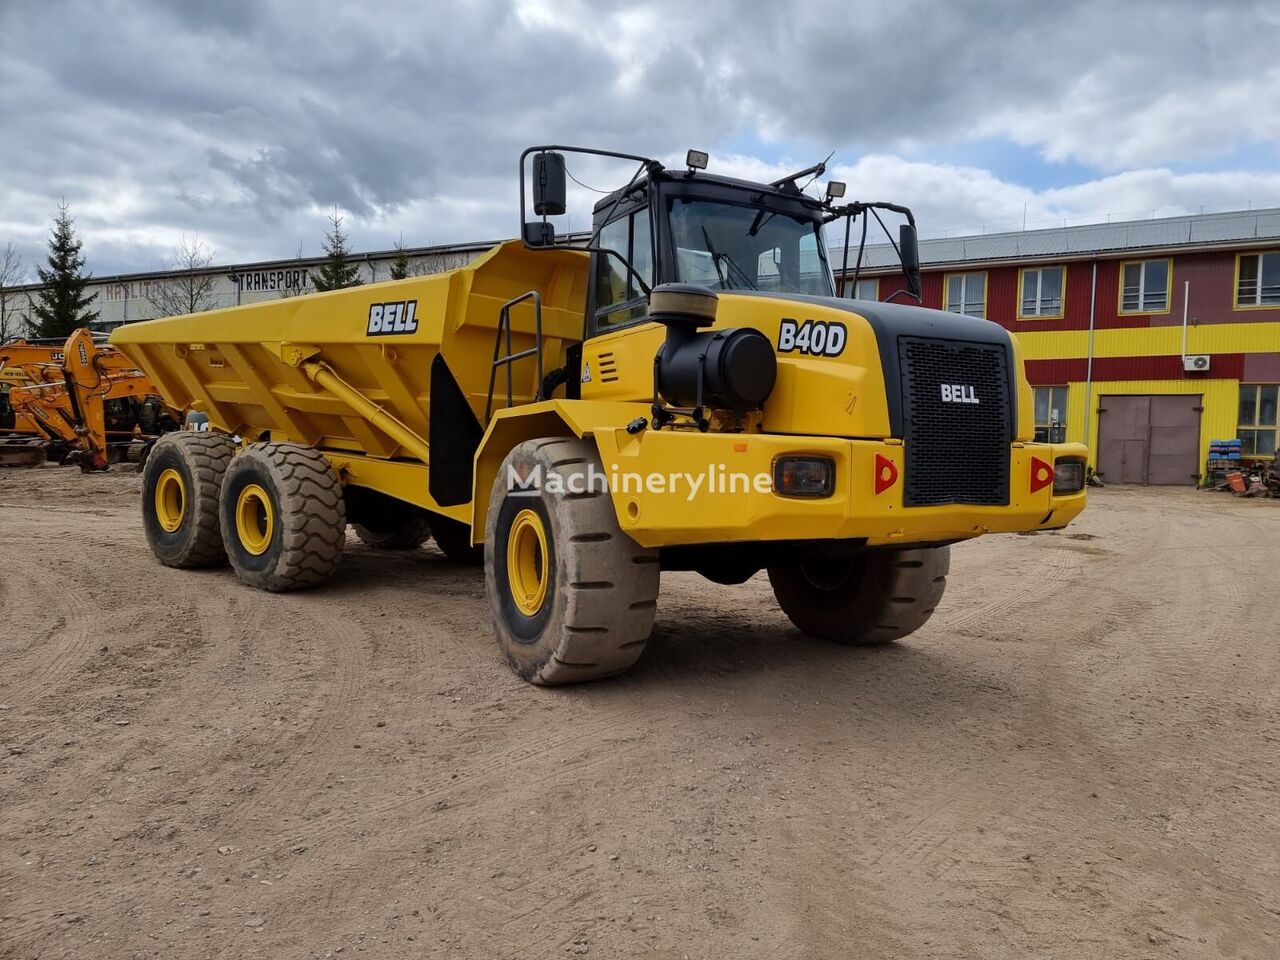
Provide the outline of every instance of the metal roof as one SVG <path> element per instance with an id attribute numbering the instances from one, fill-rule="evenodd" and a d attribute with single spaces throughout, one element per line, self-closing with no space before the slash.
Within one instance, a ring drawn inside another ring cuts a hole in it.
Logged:
<path id="1" fill-rule="evenodd" d="M 211 274 L 237 276 L 241 274 L 278 269 L 293 269 L 319 266 L 327 261 L 327 255 L 323 255 L 233 264 L 212 263 L 207 267 L 193 270 L 173 269 L 161 269 L 120 274 L 100 275 L 93 274 L 88 279 L 90 286 L 155 279 L 190 273 L 200 275 Z M 409 258 L 456 253 L 470 253 L 483 252 L 504 241 L 494 240 L 445 244 L 404 248 Z M 363 252 L 348 251 L 348 261 L 356 264 L 374 260 L 381 262 L 392 259 L 399 253 L 398 248 L 387 250 Z M 7 288 L 11 290 L 33 292 L 43 288 L 43 283 L 35 282 Z"/>
<path id="2" fill-rule="evenodd" d="M 1069 226 L 1058 228 L 928 239 L 919 241 L 921 265 L 928 266 L 1054 258 L 1085 258 L 1099 254 L 1137 250 L 1229 246 L 1280 240 L 1280 207 L 1257 210 L 1193 215 L 1176 217 Z M 899 261 L 890 243 L 868 244 L 863 255 L 863 268 L 873 270 L 897 269 Z M 844 251 L 836 247 L 830 254 L 833 266 L 838 270 Z M 850 270 L 857 248 L 850 246 Z"/>

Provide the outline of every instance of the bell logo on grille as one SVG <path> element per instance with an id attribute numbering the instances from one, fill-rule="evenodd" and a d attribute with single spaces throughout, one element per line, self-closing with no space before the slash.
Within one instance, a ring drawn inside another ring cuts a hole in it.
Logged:
<path id="1" fill-rule="evenodd" d="M 950 384 L 940 384 L 942 402 L 955 403 L 980 404 L 974 385 Z"/>

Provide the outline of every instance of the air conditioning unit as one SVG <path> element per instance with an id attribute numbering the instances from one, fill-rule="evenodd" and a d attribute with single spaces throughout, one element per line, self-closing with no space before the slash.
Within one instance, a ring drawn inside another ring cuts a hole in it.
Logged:
<path id="1" fill-rule="evenodd" d="M 1210 368 L 1210 361 L 1211 359 L 1209 355 L 1188 355 L 1183 357 L 1184 371 L 1189 372 L 1207 372 Z"/>

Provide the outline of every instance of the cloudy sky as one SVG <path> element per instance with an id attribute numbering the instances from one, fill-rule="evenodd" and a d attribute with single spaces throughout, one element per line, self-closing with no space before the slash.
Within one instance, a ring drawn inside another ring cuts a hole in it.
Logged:
<path id="1" fill-rule="evenodd" d="M 35 260 L 60 198 L 69 203 L 95 274 L 162 267 L 181 237 L 199 236 L 223 263 L 318 254 L 328 212 L 340 208 L 357 250 L 497 238 L 516 234 L 515 160 L 523 146 L 546 141 L 602 146 L 678 161 L 689 146 L 710 151 L 713 171 L 772 178 L 835 152 L 832 175 L 849 182 L 849 197 L 896 200 L 914 207 L 923 236 L 1262 205 L 1280 206 L 1280 9 L 1275 0 L 1177 0 L 1106 2 L 731 0 L 471 0 L 328 4 L 316 0 L 0 0 L 0 244 L 13 239 Z M 630 171 L 581 165 L 570 169 L 591 186 L 615 187 Z"/>

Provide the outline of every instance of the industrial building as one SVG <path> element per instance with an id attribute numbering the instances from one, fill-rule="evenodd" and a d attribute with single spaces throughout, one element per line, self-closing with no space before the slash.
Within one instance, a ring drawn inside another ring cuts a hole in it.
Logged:
<path id="1" fill-rule="evenodd" d="M 1243 460 L 1275 460 L 1280 382 L 1280 208 L 926 240 L 920 241 L 924 306 L 987 318 L 1016 333 L 1034 389 L 1037 439 L 1080 441 L 1089 445 L 1092 464 L 1106 482 L 1190 485 L 1203 474 L 1211 440 L 1239 439 Z M 844 296 L 902 302 L 904 284 L 892 246 L 867 246 L 855 288 L 853 262 L 841 285 Z"/>
<path id="2" fill-rule="evenodd" d="M 987 318 L 1016 333 L 1034 389 L 1037 438 L 1086 442 L 1093 466 L 1107 482 L 1191 484 L 1203 474 L 1211 440 L 1239 439 L 1243 460 L 1274 460 L 1280 425 L 1280 208 L 922 240 L 923 305 Z M 211 267 L 208 309 L 311 292 L 310 275 L 324 260 L 318 257 Z M 93 278 L 101 330 L 160 315 L 152 296 L 155 285 L 174 282 L 174 271 Z M 903 302 L 904 284 L 893 247 L 877 244 L 865 248 L 855 289 L 853 255 L 840 289 L 845 296 Z M 413 274 L 435 273 L 465 265 L 493 244 L 482 242 L 409 249 Z M 356 254 L 365 282 L 386 281 L 396 250 Z M 843 251 L 833 250 L 831 259 L 839 276 Z M 34 296 L 38 284 L 18 289 Z"/>
<path id="3" fill-rule="evenodd" d="M 86 290 L 95 297 L 92 308 L 100 314 L 93 328 L 107 332 L 124 323 L 156 318 L 165 314 L 162 305 L 166 299 L 157 288 L 199 278 L 202 309 L 217 309 L 315 292 L 310 278 L 326 260 L 323 256 L 228 265 L 214 265 L 205 270 L 192 272 L 165 270 L 93 277 Z M 410 276 L 433 274 L 464 266 L 497 241 L 489 241 L 407 248 Z M 351 262 L 359 268 L 361 281 L 367 283 L 390 280 L 390 268 L 398 253 L 397 249 L 351 254 Z M 41 285 L 32 284 L 13 288 L 17 320 L 25 322 L 29 298 L 34 298 Z"/>

